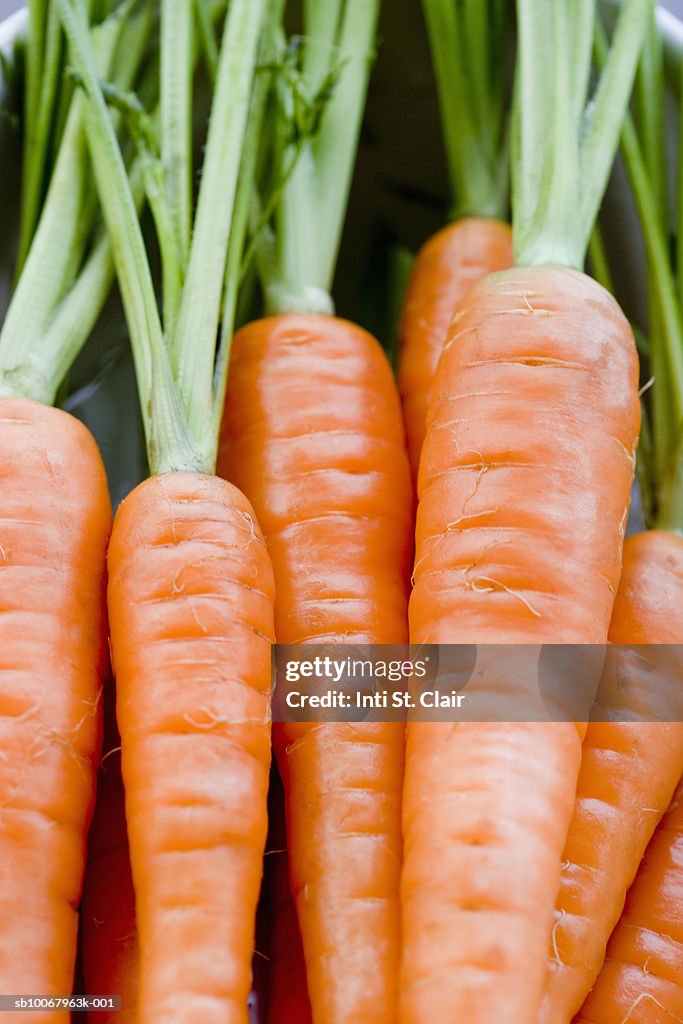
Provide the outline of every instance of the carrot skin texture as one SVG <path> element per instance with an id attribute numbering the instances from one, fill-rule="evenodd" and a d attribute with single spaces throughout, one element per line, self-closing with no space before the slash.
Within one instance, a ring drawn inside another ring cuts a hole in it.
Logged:
<path id="1" fill-rule="evenodd" d="M 583 274 L 548 266 L 497 273 L 474 286 L 456 315 L 438 369 L 420 467 L 414 588 L 410 604 L 411 643 L 605 643 L 618 579 L 639 419 L 637 359 L 631 329 L 612 298 Z M 439 726 L 409 722 L 404 799 L 403 949 L 400 1024 L 462 1017 L 473 1024 L 531 1024 L 537 1020 L 562 852 L 573 807 L 583 732 L 571 722 L 471 722 Z M 447 900 L 443 895 L 446 874 L 450 880 Z"/>
<path id="2" fill-rule="evenodd" d="M 470 288 L 487 274 L 509 268 L 514 264 L 511 227 L 497 219 L 469 217 L 461 219 L 443 228 L 427 241 L 417 255 L 405 295 L 399 329 L 399 353 L 397 371 L 411 467 L 416 476 L 425 435 L 429 403 L 439 360 L 447 337 L 452 316 Z"/>
<path id="3" fill-rule="evenodd" d="M 637 357 L 631 329 L 612 296 L 580 272 L 554 267 L 520 268 L 491 275 L 473 289 L 455 317 L 437 375 L 428 434 L 420 466 L 414 587 L 410 605 L 410 628 L 418 642 L 478 643 L 605 643 L 620 574 L 622 547 L 640 416 L 637 392 Z"/>
<path id="4" fill-rule="evenodd" d="M 626 1020 L 635 1024 L 652 1024 L 683 1019 L 683 784 L 680 784 L 669 810 L 660 823 L 649 845 L 635 880 L 628 893 L 623 914 L 609 941 L 606 961 L 592 991 L 575 1020 L 576 1024 L 619 1024 Z"/>
<path id="5" fill-rule="evenodd" d="M 218 471 L 244 489 L 257 510 L 273 562 L 277 590 L 276 635 L 280 643 L 404 643 L 407 639 L 407 599 L 411 537 L 412 498 L 399 401 L 388 363 L 377 341 L 353 324 L 329 316 L 291 315 L 265 319 L 247 326 L 234 337 Z M 344 723 L 274 724 L 274 744 L 286 790 L 290 870 L 305 954 L 313 1020 L 318 1024 L 395 1023 L 399 940 L 400 802 L 405 730 L 397 723 Z"/>
<path id="6" fill-rule="evenodd" d="M 138 1024 L 200 1020 L 206 1024 L 246 1024 L 257 906 L 267 825 L 267 796 L 270 761 L 269 693 L 274 591 L 271 564 L 250 504 L 234 487 L 211 476 L 177 472 L 151 478 L 139 486 L 118 509 L 109 550 L 109 604 L 113 665 L 117 682 L 117 714 L 122 746 L 122 767 L 140 949 Z"/>
<path id="7" fill-rule="evenodd" d="M 98 777 L 96 806 L 89 834 L 88 855 L 80 914 L 81 927 L 80 938 L 82 967 L 86 993 L 90 995 L 120 995 L 121 1011 L 93 1011 L 88 1016 L 90 1024 L 135 1024 L 139 966 L 139 958 L 135 912 L 135 896 L 133 887 L 125 815 L 125 799 L 120 764 L 120 739 L 116 731 L 113 683 L 105 691 L 105 733 L 104 754 Z"/>
<path id="8" fill-rule="evenodd" d="M 575 809 L 566 846 L 541 1018 L 542 1022 L 562 1022 L 576 1013 L 598 976 L 604 960 L 607 943 L 623 909 L 627 890 L 635 876 L 648 843 L 671 798 L 683 771 L 683 723 L 676 721 L 600 722 L 590 723 L 585 741 Z M 657 530 L 626 538 L 623 570 L 608 636 L 613 644 L 682 644 L 683 625 L 675 610 L 683 605 L 683 538 Z M 633 974 L 643 967 L 637 959 L 630 972 L 625 964 L 604 968 L 615 985 L 623 967 L 625 996 L 616 998 L 613 1019 L 619 1024 L 633 1002 Z M 630 688 L 638 686 L 641 655 L 625 651 L 621 672 L 630 672 Z M 683 689 L 683 664 L 673 651 L 665 655 Z M 646 999 L 633 1020 L 650 1020 L 657 1007 Z M 587 1005 L 606 1007 L 605 998 L 598 996 Z M 657 685 L 657 710 L 663 694 Z M 642 697 L 639 703 L 641 714 L 647 714 Z M 630 933 L 626 925 L 621 934 Z"/>
<path id="9" fill-rule="evenodd" d="M 2 798 L 0 824 L 0 993 L 65 994 L 71 992 L 77 943 L 77 913 L 85 864 L 87 832 L 94 804 L 95 778 L 101 743 L 100 696 L 106 644 L 105 615 L 105 552 L 111 524 L 111 509 L 104 467 L 94 440 L 83 425 L 65 412 L 24 399 L 1 399 L 0 404 L 0 791 Z M 66 1011 L 24 1012 L 25 1023 L 57 1024 L 70 1018 Z"/>

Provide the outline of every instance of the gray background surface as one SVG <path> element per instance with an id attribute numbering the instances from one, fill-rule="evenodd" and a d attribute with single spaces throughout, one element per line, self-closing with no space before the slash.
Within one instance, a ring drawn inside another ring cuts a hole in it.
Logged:
<path id="1" fill-rule="evenodd" d="M 23 5 L 22 4 L 23 0 L 0 0 L 0 20 Z M 683 0 L 665 0 L 661 5 L 667 7 L 683 19 Z"/>

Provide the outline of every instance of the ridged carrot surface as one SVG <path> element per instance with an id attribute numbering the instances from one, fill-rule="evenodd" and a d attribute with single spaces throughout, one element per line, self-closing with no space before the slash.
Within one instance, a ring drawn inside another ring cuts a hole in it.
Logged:
<path id="1" fill-rule="evenodd" d="M 633 723 L 624 721 L 596 722 L 589 726 L 584 745 L 575 809 L 563 858 L 562 880 L 557 904 L 541 1016 L 543 1024 L 560 1024 L 576 1013 L 598 975 L 604 959 L 607 942 L 620 916 L 628 888 L 634 879 L 645 850 L 683 772 L 683 724 L 679 718 L 683 700 L 683 664 L 680 654 L 662 652 L 668 675 L 657 671 L 658 654 L 629 650 L 619 654 L 619 670 L 624 698 L 646 720 Z M 683 605 L 683 538 L 655 530 L 633 536 L 625 541 L 623 571 L 608 637 L 615 644 L 680 644 L 683 640 L 683 617 L 678 611 Z M 655 721 L 657 715 L 665 719 L 671 698 L 664 692 L 667 678 L 678 685 L 677 707 L 671 708 L 671 720 Z M 612 1018 L 619 1024 L 623 1015 Z M 653 720 L 647 721 L 649 707 Z"/>
<path id="2" fill-rule="evenodd" d="M 469 217 L 457 221 L 440 230 L 428 240 L 417 255 L 405 296 L 400 323 L 398 377 L 411 466 L 416 476 L 425 433 L 429 402 L 438 365 L 454 312 L 470 288 L 489 273 L 510 268 L 514 263 L 511 227 L 497 219 Z"/>
<path id="3" fill-rule="evenodd" d="M 81 927 L 80 937 L 81 959 L 86 994 L 96 996 L 117 995 L 121 997 L 121 1011 L 94 1011 L 88 1015 L 91 1024 L 135 1024 L 139 959 L 135 907 L 125 814 L 124 792 L 120 766 L 120 740 L 116 729 L 113 684 L 105 693 L 105 734 L 103 762 L 98 775 L 96 807 L 89 835 L 88 856 L 80 915 Z"/>
<path id="4" fill-rule="evenodd" d="M 7 994 L 69 994 L 72 989 L 80 898 L 101 737 L 100 691 L 106 641 L 104 610 L 105 552 L 112 519 L 104 467 L 94 441 L 85 427 L 67 413 L 23 399 L 1 399 L 0 404 L 0 795 L 0 992 Z M 67 1011 L 22 1012 L 24 1024 L 68 1022 Z"/>
<path id="5" fill-rule="evenodd" d="M 234 487 L 211 476 L 177 472 L 151 478 L 139 486 L 118 509 L 109 550 L 109 605 L 113 664 L 117 683 L 117 714 L 122 746 L 122 766 L 141 959 L 137 1024 L 200 1021 L 204 1024 L 246 1024 L 257 906 L 267 825 L 267 796 L 270 760 L 269 688 L 274 595 L 271 565 L 250 505 Z"/>
<path id="6" fill-rule="evenodd" d="M 583 274 L 559 268 L 545 267 L 502 271 L 474 286 L 455 318 L 437 374 L 420 468 L 414 587 L 410 607 L 411 643 L 605 643 L 621 566 L 621 554 L 639 422 L 637 357 L 629 324 L 610 295 Z M 458 725 L 409 724 L 404 801 L 405 856 L 402 883 L 404 941 L 400 1013 L 401 1024 L 460 1018 L 471 1024 L 531 1024 L 537 1019 L 563 848 L 573 808 L 583 732 L 570 722 L 526 723 L 469 722 Z"/>
<path id="7" fill-rule="evenodd" d="M 624 912 L 610 940 L 605 963 L 592 991 L 575 1020 L 575 1024 L 672 1024 L 683 1019 L 683 784 L 678 789 L 671 806 L 659 825 L 649 845 L 635 880 L 628 893 Z"/>
<path id="8" fill-rule="evenodd" d="M 276 580 L 276 636 L 280 643 L 404 643 L 407 638 L 407 597 L 411 535 L 412 499 L 398 396 L 387 361 L 377 341 L 355 325 L 338 319 L 311 315 L 287 315 L 258 321 L 241 330 L 234 338 L 218 471 L 241 487 L 253 503 L 268 543 Z M 273 735 L 286 788 L 291 877 L 304 947 L 315 1024 L 395 1023 L 399 938 L 400 801 L 404 751 L 404 729 L 395 723 L 275 725 Z"/>

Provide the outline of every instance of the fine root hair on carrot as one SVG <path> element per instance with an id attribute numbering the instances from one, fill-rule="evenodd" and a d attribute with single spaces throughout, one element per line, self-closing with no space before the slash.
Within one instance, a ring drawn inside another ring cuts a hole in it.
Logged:
<path id="1" fill-rule="evenodd" d="M 559 952 L 557 941 L 557 933 L 563 921 L 567 915 L 565 910 L 561 909 L 558 917 L 553 926 L 551 936 L 553 952 L 553 960 L 561 966 L 565 966 Z"/>
<path id="2" fill-rule="evenodd" d="M 467 583 L 473 590 L 483 592 L 489 592 L 504 591 L 520 601 L 525 605 L 532 615 L 540 619 L 542 615 L 534 606 L 516 590 L 499 581 L 487 576 L 481 576 L 473 583 Z M 476 585 L 483 582 L 491 584 L 491 586 L 483 587 Z"/>
<path id="3" fill-rule="evenodd" d="M 100 762 L 100 767 L 105 771 L 109 770 L 107 766 L 105 766 L 105 762 L 112 756 L 117 753 L 121 753 L 121 745 L 113 748 L 103 755 Z"/>
<path id="4" fill-rule="evenodd" d="M 235 726 L 236 725 L 247 725 L 251 724 L 262 725 L 270 720 L 267 712 L 260 718 L 253 717 L 243 718 L 227 715 L 220 715 L 206 707 L 201 707 L 196 710 L 206 715 L 207 721 L 200 721 L 192 715 L 188 713 L 183 714 L 183 720 L 193 727 L 202 730 L 210 730 L 223 725 Z"/>
<path id="5" fill-rule="evenodd" d="M 655 997 L 648 993 L 642 993 L 636 999 L 627 1012 L 626 1016 L 618 1024 L 626 1024 L 633 1019 L 633 1015 L 638 1006 L 646 1000 L 650 1000 L 657 1007 L 663 1011 L 673 1021 L 683 1024 L 683 1019 L 673 1014 Z"/>

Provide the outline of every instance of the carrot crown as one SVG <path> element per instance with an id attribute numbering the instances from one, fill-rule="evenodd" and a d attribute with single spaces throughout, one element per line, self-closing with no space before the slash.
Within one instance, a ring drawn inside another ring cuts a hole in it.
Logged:
<path id="1" fill-rule="evenodd" d="M 218 57 L 206 16 L 200 22 L 199 39 L 215 72 L 215 88 L 196 209 L 192 217 L 192 165 L 190 115 L 192 104 L 192 5 L 185 0 L 161 0 L 161 107 L 159 119 L 160 146 L 156 153 L 156 126 L 129 96 L 122 99 L 132 117 L 142 158 L 144 185 L 157 228 L 163 275 L 163 318 L 158 307 L 152 275 L 130 182 L 87 37 L 85 0 L 56 0 L 70 49 L 70 55 L 87 98 L 87 135 L 100 199 L 111 241 L 132 345 L 151 473 L 175 470 L 213 472 L 226 383 L 228 350 L 246 230 L 247 210 L 270 76 L 255 74 L 260 44 L 265 56 L 273 40 L 263 27 L 279 24 L 283 0 L 230 0 Z"/>
<path id="2" fill-rule="evenodd" d="M 593 95 L 589 98 L 596 0 L 517 0 L 519 47 L 513 132 L 512 183 L 516 261 L 520 265 L 555 264 L 582 269 L 588 244 L 613 163 L 653 0 L 623 0 L 609 51 Z"/>
<path id="3" fill-rule="evenodd" d="M 84 141 L 84 98 L 73 91 L 73 81 L 65 75 L 61 29 L 54 5 L 42 0 L 30 0 L 26 47 L 26 65 L 23 128 L 23 182 L 16 287 L 0 333 L 0 395 L 17 395 L 52 404 L 64 377 L 89 336 L 111 286 L 113 275 L 111 250 L 92 195 L 91 172 Z M 122 0 L 89 29 L 95 70 L 123 91 L 134 85 L 152 100 L 158 87 L 146 64 L 155 21 L 154 5 Z"/>
<path id="4" fill-rule="evenodd" d="M 432 56 L 442 119 L 451 186 L 454 218 L 465 216 L 504 217 L 507 209 L 509 179 L 506 104 L 505 62 L 501 60 L 511 7 L 509 0 L 422 0 Z"/>
<path id="5" fill-rule="evenodd" d="M 355 160 L 371 64 L 380 0 L 319 0 L 303 4 L 303 32 L 289 53 L 305 96 L 289 91 L 268 127 L 272 145 L 270 155 L 276 178 L 283 182 L 272 210 L 265 210 L 257 250 L 257 261 L 267 312 L 334 312 L 331 290 Z M 292 119 L 296 124 L 296 106 L 303 101 L 316 123 L 292 134 Z"/>

